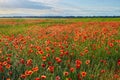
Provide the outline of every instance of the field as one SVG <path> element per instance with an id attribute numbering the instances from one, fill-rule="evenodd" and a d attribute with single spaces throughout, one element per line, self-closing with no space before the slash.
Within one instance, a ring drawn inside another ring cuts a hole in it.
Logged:
<path id="1" fill-rule="evenodd" d="M 54 18 L 56 19 L 50 18 L 45 18 L 39 19 L 35 18 L 21 19 L 13 18 L 15 19 L 5 18 L 1 18 L 0 21 L 0 80 L 120 80 L 120 18 L 59 18 Z"/>

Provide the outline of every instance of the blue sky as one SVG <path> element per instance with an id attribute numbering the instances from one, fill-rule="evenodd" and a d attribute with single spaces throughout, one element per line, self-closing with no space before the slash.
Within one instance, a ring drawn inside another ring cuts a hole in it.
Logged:
<path id="1" fill-rule="evenodd" d="M 28 16 L 26 15 L 31 16 L 120 16 L 120 0 L 0 0 L 0 16 Z"/>

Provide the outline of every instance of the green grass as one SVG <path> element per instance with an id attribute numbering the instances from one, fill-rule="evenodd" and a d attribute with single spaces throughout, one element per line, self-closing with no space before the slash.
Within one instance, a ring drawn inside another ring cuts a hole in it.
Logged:
<path id="1" fill-rule="evenodd" d="M 0 80 L 2 80 L 3 75 L 4 76 L 4 80 L 8 78 L 12 80 L 33 80 L 37 77 L 41 77 L 41 75 L 45 75 L 47 76 L 46 80 L 55 80 L 56 75 L 57 76 L 61 76 L 61 80 L 67 80 L 67 78 L 74 78 L 71 80 L 78 80 L 77 75 L 82 74 L 80 73 L 84 71 L 88 73 L 87 74 L 85 78 L 81 77 L 83 80 L 119 80 L 120 78 L 116 79 L 114 77 L 115 73 L 116 74 L 120 76 L 120 72 L 116 72 L 120 70 L 120 66 L 117 65 L 117 62 L 120 57 L 119 53 L 120 51 L 120 47 L 119 43 L 115 42 L 115 40 L 120 40 L 120 22 L 120 18 L 62 18 L 58 19 L 60 18 L 32 19 L 21 19 L 17 18 L 19 19 L 0 19 L 1 20 L 7 24 L 2 24 L 2 21 L 0 24 L 0 52 L 0 62 L 2 63 L 7 60 L 7 64 L 9 64 L 12 66 L 8 69 L 7 70 L 6 65 L 2 65 L 4 72 L 0 71 Z M 31 75 L 24 79 L 20 78 L 20 75 L 25 73 L 26 70 L 32 70 L 32 68 L 38 66 L 39 68 L 38 72 L 35 72 Z M 105 25 L 99 26 L 99 22 L 117 22 L 114 24 L 119 24 L 119 25 L 115 25 L 114 29 L 111 25 L 103 26 Z M 75 61 L 78 60 L 82 61 L 82 63 L 79 69 L 76 69 L 76 65 Z M 54 73 L 51 73 L 48 69 L 49 66 L 55 66 Z M 75 42 L 74 38 L 76 34 L 75 31 L 78 31 L 79 35 L 80 35 L 78 40 L 76 41 Z M 27 61 L 32 58 L 32 65 L 28 66 L 27 65 Z M 58 62 L 54 58 L 58 57 L 63 61 L 60 63 L 56 63 Z M 68 76 L 64 76 L 63 74 L 66 70 L 70 73 L 69 74 Z M 72 67 L 76 70 L 72 73 L 69 69 L 69 67 Z M 108 44 L 108 43 L 111 42 L 115 45 L 111 48 Z M 105 29 L 107 32 L 103 34 L 103 28 L 107 28 L 109 30 L 108 31 Z M 25 64 L 21 64 L 19 60 L 24 59 Z M 86 60 L 90 60 L 90 64 L 86 66 Z M 96 50 L 94 50 L 92 46 L 90 46 L 94 44 L 96 45 Z M 46 47 L 50 47 L 51 51 L 46 51 Z M 90 22 L 96 23 L 93 25 L 88 25 L 89 21 Z M 42 60 L 45 55 L 47 57 L 45 62 Z M 38 54 L 39 50 L 44 52 L 44 54 Z M 48 36 L 44 38 L 38 38 L 38 36 Z M 81 26 L 77 23 L 82 22 L 84 25 Z M 47 65 L 44 68 L 40 65 L 45 64 Z M 61 32 L 58 32 L 60 28 L 57 27 L 62 27 L 62 28 Z M 84 42 L 82 39 L 87 36 L 87 38 Z M 115 31 L 119 32 L 116 34 L 111 34 Z M 49 39 L 51 43 L 48 44 L 46 43 Z M 41 27 L 44 31 L 38 31 Z M 68 39 L 62 39 L 68 35 Z M 105 73 L 101 73 L 101 70 L 105 70 Z M 12 75 L 8 75 L 10 71 L 12 71 Z M 15 22 L 15 24 L 12 24 L 8 22 Z M 73 32 L 68 33 L 69 30 L 72 30 Z M 91 78 L 91 75 L 94 75 L 94 78 Z M 94 34 L 95 31 L 98 31 L 98 33 Z M 7 34 L 7 37 L 2 36 Z M 10 58 L 10 62 L 9 63 L 8 58 Z M 26 32 L 30 32 L 27 35 Z M 54 30 L 50 30 L 53 28 L 54 28 Z M 53 27 L 51 26 L 55 26 L 55 28 Z M 51 36 L 51 34 L 53 35 L 55 36 Z M 63 54 L 62 52 L 61 50 L 63 50 Z M 88 52 L 84 51 L 88 50 Z M 34 50 L 31 52 L 29 51 Z M 105 49 L 108 48 L 108 50 Z M 103 62 L 100 61 L 103 60 Z M 110 32 L 113 31 L 112 33 Z M 10 36 L 13 35 L 15 36 Z M 0 66 L 1 68 L 1 63 Z"/>
<path id="2" fill-rule="evenodd" d="M 4 19 L 0 19 L 1 21 L 4 20 L 3 21 L 7 20 L 21 23 L 21 24 L 11 25 L 13 24 L 1 24 L 0 22 L 0 33 L 7 35 L 16 34 L 23 33 L 24 35 L 24 32 L 28 30 L 30 26 L 35 26 L 46 27 L 54 25 L 61 25 L 59 24 L 64 25 L 77 22 L 100 22 L 115 21 L 119 21 L 120 18 L 68 18 L 70 19 L 64 18 L 59 18 L 61 19 L 57 18 L 58 19 L 54 18 L 56 19 L 52 18 L 48 18 L 44 19 L 45 18 L 41 19 L 37 18 L 30 19 L 32 18 L 24 19 L 25 18 L 21 19 L 17 18 L 18 19 L 14 18 L 16 19 L 12 18 L 8 18 L 6 19 L 2 18 Z M 23 23 L 21 22 L 28 21 L 30 20 L 37 20 L 35 21 L 40 20 L 45 20 L 42 22 L 38 22 L 26 24 L 22 24 Z M 9 21 L 5 21 L 7 22 Z"/>
<path id="3" fill-rule="evenodd" d="M 16 25 L 12 24 L 1 24 L 0 22 L 0 33 L 3 34 L 8 35 L 15 34 L 16 35 L 20 33 L 23 34 L 21 33 L 25 34 L 23 33 L 29 29 L 29 27 L 34 26 L 46 27 L 54 25 L 60 24 L 64 25 L 62 24 L 69 24 L 73 22 L 65 22 L 65 19 L 59 19 L 61 20 L 57 19 L 16 19 L 12 18 L 11 20 L 11 18 L 9 19 L 3 19 L 5 23 L 5 21 L 6 20 L 12 21 L 15 22 L 19 22 L 19 24 L 14 24 Z M 22 22 L 26 21 L 30 21 L 28 20 L 37 20 L 35 21 L 40 20 L 46 20 L 41 22 L 30 23 L 22 24 Z M 6 21 L 6 22 L 7 23 L 9 21 Z"/>

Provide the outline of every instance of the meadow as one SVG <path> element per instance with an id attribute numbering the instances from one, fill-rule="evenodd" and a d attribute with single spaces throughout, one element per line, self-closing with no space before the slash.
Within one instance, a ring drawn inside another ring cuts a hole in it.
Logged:
<path id="1" fill-rule="evenodd" d="M 13 18 L 15 19 L 9 18 L 0 18 L 0 80 L 120 80 L 120 18 L 40 18 L 42 19 L 34 18 L 26 18 L 28 19 L 20 18 Z"/>

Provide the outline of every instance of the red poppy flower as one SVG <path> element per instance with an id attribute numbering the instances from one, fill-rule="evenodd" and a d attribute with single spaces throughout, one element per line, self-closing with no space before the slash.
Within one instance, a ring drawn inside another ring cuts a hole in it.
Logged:
<path id="1" fill-rule="evenodd" d="M 81 72 L 81 76 L 84 77 L 88 74 L 85 72 Z"/>
<path id="2" fill-rule="evenodd" d="M 120 59 L 117 61 L 117 65 L 120 66 Z"/>
<path id="3" fill-rule="evenodd" d="M 40 69 L 37 67 L 33 68 L 32 69 L 33 72 L 36 72 Z"/>
<path id="4" fill-rule="evenodd" d="M 78 60 L 76 60 L 75 63 L 76 63 L 76 67 L 77 69 L 80 68 L 80 67 L 82 63 L 82 61 Z"/>
<path id="5" fill-rule="evenodd" d="M 54 71 L 54 66 L 49 66 L 48 69 L 52 74 Z"/>
<path id="6" fill-rule="evenodd" d="M 40 78 L 36 78 L 33 80 L 40 80 Z"/>
<path id="7" fill-rule="evenodd" d="M 44 75 L 41 76 L 42 79 L 46 79 L 46 76 Z"/>
<path id="8" fill-rule="evenodd" d="M 58 57 L 55 58 L 55 60 L 59 63 L 63 61 Z"/>

